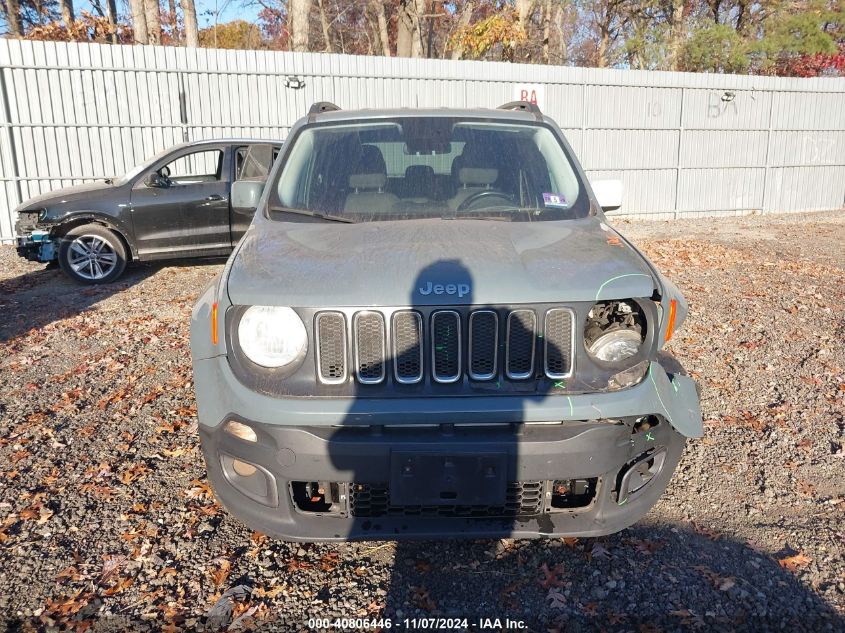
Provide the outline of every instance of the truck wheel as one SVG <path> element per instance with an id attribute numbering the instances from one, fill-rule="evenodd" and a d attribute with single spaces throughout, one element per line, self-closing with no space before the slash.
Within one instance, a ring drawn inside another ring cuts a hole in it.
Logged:
<path id="1" fill-rule="evenodd" d="M 63 271 L 74 280 L 87 284 L 99 284 L 112 282 L 120 276 L 126 267 L 127 259 L 126 249 L 122 241 L 115 233 L 104 227 L 96 224 L 88 224 L 71 229 L 61 239 L 58 260 Z"/>

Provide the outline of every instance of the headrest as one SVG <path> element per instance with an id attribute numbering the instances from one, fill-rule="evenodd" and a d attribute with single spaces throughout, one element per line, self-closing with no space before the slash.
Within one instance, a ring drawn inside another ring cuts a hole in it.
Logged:
<path id="1" fill-rule="evenodd" d="M 409 165 L 405 171 L 405 178 L 408 179 L 421 179 L 420 180 L 434 177 L 434 171 L 433 167 L 426 165 Z"/>
<path id="2" fill-rule="evenodd" d="M 387 183 L 387 177 L 385 173 L 361 173 L 359 174 L 351 174 L 348 179 L 350 187 L 354 189 L 381 189 Z"/>
<path id="3" fill-rule="evenodd" d="M 459 168 L 459 181 L 465 185 L 491 185 L 498 179 L 498 170 L 494 168 L 466 167 Z"/>
<path id="4" fill-rule="evenodd" d="M 386 165 L 382 154 L 378 147 L 371 145 L 361 145 L 361 153 L 355 167 L 352 171 L 357 174 L 386 174 Z"/>

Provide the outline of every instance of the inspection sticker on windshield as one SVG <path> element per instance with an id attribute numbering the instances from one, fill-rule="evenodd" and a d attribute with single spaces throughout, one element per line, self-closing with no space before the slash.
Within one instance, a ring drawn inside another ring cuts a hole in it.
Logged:
<path id="1" fill-rule="evenodd" d="M 568 205 L 564 196 L 560 194 L 546 193 L 544 191 L 543 196 L 544 203 L 546 207 L 564 207 L 568 206 Z"/>

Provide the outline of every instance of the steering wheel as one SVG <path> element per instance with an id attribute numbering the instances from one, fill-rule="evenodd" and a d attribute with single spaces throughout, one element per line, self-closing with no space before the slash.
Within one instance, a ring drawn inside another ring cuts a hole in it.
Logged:
<path id="1" fill-rule="evenodd" d="M 499 198 L 511 204 L 514 204 L 512 196 L 502 192 L 491 190 L 483 190 L 470 195 L 457 207 L 456 212 L 464 211 L 476 202 L 483 199 L 493 197 Z"/>

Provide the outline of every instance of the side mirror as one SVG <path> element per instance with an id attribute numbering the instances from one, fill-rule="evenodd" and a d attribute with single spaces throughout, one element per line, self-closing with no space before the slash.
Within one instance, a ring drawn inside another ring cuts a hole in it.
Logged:
<path id="1" fill-rule="evenodd" d="M 265 185 L 265 179 L 248 179 L 234 182 L 231 191 L 231 203 L 233 210 L 242 213 L 250 213 L 255 211 L 257 207 Z"/>
<path id="2" fill-rule="evenodd" d="M 605 212 L 618 210 L 622 205 L 623 184 L 621 180 L 598 180 L 591 183 L 593 191 L 599 204 Z"/>
<path id="3" fill-rule="evenodd" d="M 156 188 L 166 188 L 168 185 L 166 180 L 156 172 L 152 172 L 144 178 L 144 183 L 147 187 Z"/>

